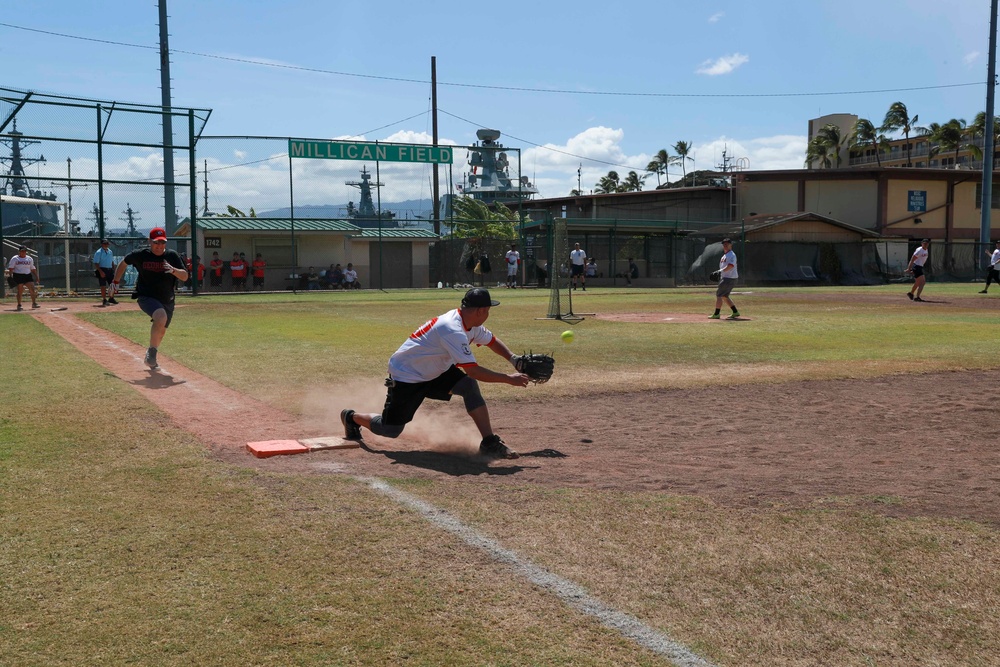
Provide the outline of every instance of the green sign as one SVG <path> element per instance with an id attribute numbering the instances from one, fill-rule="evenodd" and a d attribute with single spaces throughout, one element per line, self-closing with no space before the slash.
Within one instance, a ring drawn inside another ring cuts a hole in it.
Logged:
<path id="1" fill-rule="evenodd" d="M 398 162 L 438 163 L 451 164 L 453 160 L 453 148 L 449 146 L 436 146 L 412 144 L 398 144 L 370 142 L 322 141 L 290 140 L 288 149 L 290 157 L 295 158 L 359 160 Z"/>

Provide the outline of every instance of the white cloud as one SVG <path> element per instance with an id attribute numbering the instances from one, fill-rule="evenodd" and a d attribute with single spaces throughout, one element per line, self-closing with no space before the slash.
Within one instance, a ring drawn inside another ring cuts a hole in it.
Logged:
<path id="1" fill-rule="evenodd" d="M 725 12 L 720 11 L 710 16 L 708 20 L 709 23 L 715 23 L 721 20 L 725 16 Z"/>
<path id="2" fill-rule="evenodd" d="M 696 73 L 712 76 L 728 74 L 749 61 L 749 56 L 744 54 L 736 53 L 727 56 L 723 56 L 715 60 L 706 60 L 696 69 Z"/>
<path id="3" fill-rule="evenodd" d="M 963 61 L 966 66 L 970 66 L 976 63 L 979 59 L 980 55 L 980 51 L 973 51 L 968 53 L 964 56 Z"/>

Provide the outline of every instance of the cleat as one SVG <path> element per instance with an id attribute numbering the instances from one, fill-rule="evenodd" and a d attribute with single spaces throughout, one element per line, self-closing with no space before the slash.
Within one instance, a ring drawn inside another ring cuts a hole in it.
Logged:
<path id="1" fill-rule="evenodd" d="M 740 317 L 740 313 L 738 311 L 734 311 L 727 319 L 737 319 Z"/>
<path id="2" fill-rule="evenodd" d="M 36 303 L 33 303 L 32 306 L 33 309 L 39 309 L 40 307 L 40 305 Z"/>
<path id="3" fill-rule="evenodd" d="M 103 299 L 102 302 L 102 307 L 106 307 L 108 304 L 108 303 L 107 299 Z"/>
<path id="4" fill-rule="evenodd" d="M 914 300 L 914 297 L 912 293 L 908 292 L 907 295 L 907 296 L 911 301 Z"/>
<path id="5" fill-rule="evenodd" d="M 108 299 L 108 304 L 113 305 L 118 305 L 119 302 L 113 297 Z"/>
<path id="6" fill-rule="evenodd" d="M 925 301 L 923 299 L 919 297 L 916 297 L 912 300 L 916 301 L 921 302 Z"/>
<path id="7" fill-rule="evenodd" d="M 21 311 L 23 310 L 23 306 L 20 304 L 18 304 L 16 308 L 17 311 Z"/>
<path id="8" fill-rule="evenodd" d="M 980 294 L 986 294 L 988 293 L 986 289 L 979 291 Z"/>
<path id="9" fill-rule="evenodd" d="M 156 350 L 152 349 L 148 349 L 146 353 L 144 361 L 145 365 L 154 370 L 158 368 L 158 365 L 156 357 Z"/>
<path id="10" fill-rule="evenodd" d="M 480 455 L 492 458 L 501 459 L 514 459 L 519 458 L 519 454 L 506 446 L 500 436 L 493 434 L 483 439 L 480 445 L 479 451 Z"/>
<path id="11" fill-rule="evenodd" d="M 341 420 L 345 430 L 345 440 L 360 441 L 362 438 L 361 427 L 354 422 L 353 417 L 356 411 L 348 409 L 346 409 L 341 411 Z"/>
<path id="12" fill-rule="evenodd" d="M 716 313 L 709 316 L 709 319 L 720 319 L 720 314 Z"/>

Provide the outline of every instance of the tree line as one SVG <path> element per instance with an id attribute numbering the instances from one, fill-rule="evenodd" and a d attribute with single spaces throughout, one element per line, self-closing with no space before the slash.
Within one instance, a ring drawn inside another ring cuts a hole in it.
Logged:
<path id="1" fill-rule="evenodd" d="M 602 194 L 641 191 L 647 178 L 651 175 L 656 175 L 657 185 L 661 186 L 661 177 L 667 175 L 669 166 L 681 165 L 682 171 L 682 184 L 687 179 L 686 162 L 694 159 L 688 156 L 693 146 L 689 141 L 678 141 L 672 147 L 676 154 L 671 155 L 667 148 L 660 149 L 654 157 L 648 164 L 643 175 L 639 175 L 636 171 L 631 169 L 623 180 L 617 171 L 611 170 L 596 183 L 593 190 L 593 194 Z M 573 189 L 569 195 L 576 196 L 584 194 L 581 190 Z"/>
<path id="2" fill-rule="evenodd" d="M 976 140 L 986 135 L 986 113 L 979 112 L 970 126 L 964 119 L 954 118 L 942 124 L 934 122 L 925 127 L 916 125 L 919 120 L 918 115 L 911 116 L 904 102 L 894 102 L 889 108 L 880 125 L 876 126 L 870 119 L 859 118 L 846 137 L 838 125 L 828 124 L 821 128 L 807 145 L 805 166 L 811 167 L 815 164 L 822 168 L 840 167 L 843 160 L 843 150 L 862 150 L 872 147 L 878 166 L 881 166 L 881 155 L 890 151 L 891 141 L 887 134 L 902 131 L 905 141 L 906 166 L 912 168 L 910 135 L 925 137 L 931 142 L 929 157 L 944 153 L 953 152 L 957 164 L 960 151 L 967 150 L 978 160 L 984 155 Z M 1000 118 L 996 118 L 994 124 L 994 145 L 1000 144 Z"/>

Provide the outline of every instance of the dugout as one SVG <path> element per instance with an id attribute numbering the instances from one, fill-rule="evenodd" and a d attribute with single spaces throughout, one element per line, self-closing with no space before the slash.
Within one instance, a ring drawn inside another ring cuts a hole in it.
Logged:
<path id="1" fill-rule="evenodd" d="M 264 289 L 268 291 L 284 290 L 299 285 L 294 277 L 311 266 L 318 272 L 338 263 L 345 267 L 352 262 L 363 287 L 380 289 L 426 287 L 429 280 L 429 245 L 439 237 L 430 230 L 414 228 L 362 228 L 344 219 L 293 218 L 258 218 L 211 216 L 198 219 L 196 225 L 196 253 L 207 266 L 216 250 L 223 262 L 229 262 L 234 252 L 243 252 L 251 262 L 259 251 L 267 263 Z M 191 237 L 190 221 L 185 221 L 178 229 L 178 236 Z M 229 275 L 223 277 L 223 287 L 229 285 Z M 185 251 L 191 255 L 191 245 L 188 240 Z"/>

